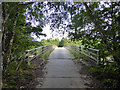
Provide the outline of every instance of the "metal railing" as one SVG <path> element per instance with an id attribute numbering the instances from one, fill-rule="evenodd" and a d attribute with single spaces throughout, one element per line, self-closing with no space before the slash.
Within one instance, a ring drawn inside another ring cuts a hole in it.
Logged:
<path id="1" fill-rule="evenodd" d="M 36 48 L 28 50 L 25 51 L 25 58 L 28 62 L 29 65 L 30 63 L 30 62 L 38 56 L 42 56 L 56 47 L 55 45 L 45 45 L 47 46 L 43 46 Z"/>
<path id="2" fill-rule="evenodd" d="M 83 54 L 87 56 L 93 60 L 96 64 L 100 64 L 100 50 L 96 49 L 88 48 L 80 46 L 74 45 L 66 45 L 65 47 L 72 51 L 76 51 L 75 52 Z"/>
<path id="3" fill-rule="evenodd" d="M 28 50 L 25 50 L 25 52 L 20 61 L 16 69 L 17 70 L 18 70 L 20 65 L 22 61 L 26 61 L 30 66 L 31 61 L 38 57 L 38 56 L 41 57 L 43 56 L 48 52 L 54 49 L 55 47 L 56 49 L 56 45 L 45 45 L 47 46 L 43 46 L 36 48 Z"/>

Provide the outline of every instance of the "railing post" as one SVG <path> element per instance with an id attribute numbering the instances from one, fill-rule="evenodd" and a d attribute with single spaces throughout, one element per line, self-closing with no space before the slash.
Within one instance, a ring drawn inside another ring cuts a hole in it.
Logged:
<path id="1" fill-rule="evenodd" d="M 73 45 L 71 45 L 71 49 L 73 52 Z"/>
<path id="2" fill-rule="evenodd" d="M 44 45 L 42 48 L 42 54 L 44 54 Z"/>
<path id="3" fill-rule="evenodd" d="M 81 46 L 79 46 L 79 53 L 81 53 Z"/>
<path id="4" fill-rule="evenodd" d="M 87 48 L 88 52 L 89 57 L 90 56 L 90 52 L 89 48 Z"/>
<path id="5" fill-rule="evenodd" d="M 74 51 L 76 51 L 75 48 L 75 44 L 74 47 Z"/>
<path id="6" fill-rule="evenodd" d="M 97 65 L 100 65 L 100 49 L 97 53 L 98 57 Z"/>
<path id="7" fill-rule="evenodd" d="M 89 45 L 87 49 L 88 50 L 88 54 L 90 57 L 90 48 L 89 50 L 90 46 Z"/>
<path id="8" fill-rule="evenodd" d="M 35 50 L 35 55 L 34 53 L 35 57 L 36 59 L 37 52 L 36 48 Z"/>
<path id="9" fill-rule="evenodd" d="M 77 46 L 75 44 L 75 52 L 77 52 Z"/>
<path id="10" fill-rule="evenodd" d="M 25 51 L 25 59 L 28 65 L 29 61 L 28 63 L 29 55 L 29 51 Z"/>
<path id="11" fill-rule="evenodd" d="M 103 65 L 104 65 L 105 59 L 104 55 L 104 51 L 102 51 L 103 59 L 102 63 L 103 61 Z"/>

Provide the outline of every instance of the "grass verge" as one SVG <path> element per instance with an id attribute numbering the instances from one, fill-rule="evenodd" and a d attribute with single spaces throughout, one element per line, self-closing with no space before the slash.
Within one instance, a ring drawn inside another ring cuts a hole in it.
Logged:
<path id="1" fill-rule="evenodd" d="M 52 51 L 54 51 L 54 49 L 46 53 L 43 57 L 45 60 L 48 60 L 48 58 Z"/>

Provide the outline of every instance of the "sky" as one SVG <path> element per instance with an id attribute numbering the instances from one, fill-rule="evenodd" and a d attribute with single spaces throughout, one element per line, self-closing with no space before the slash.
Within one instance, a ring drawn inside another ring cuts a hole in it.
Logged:
<path id="1" fill-rule="evenodd" d="M 41 41 L 43 39 L 47 39 L 52 38 L 53 39 L 58 38 L 60 41 L 63 37 L 67 37 L 68 35 L 67 31 L 64 35 L 62 33 L 60 36 L 60 34 L 56 32 L 52 32 L 52 30 L 50 30 L 50 25 L 48 23 L 45 27 L 44 25 L 43 32 L 41 33 L 48 35 L 46 37 L 44 36 L 40 36 L 40 38 L 39 38 L 35 35 L 34 34 L 30 35 L 34 38 L 35 41 Z M 32 26 L 36 26 L 39 25 L 39 22 L 33 21 L 32 24 Z M 103 4 L 105 3 L 101 1 L 100 3 Z M 109 7 L 109 5 L 104 5 L 107 7 Z M 50 14 L 50 13 L 53 11 L 49 11 L 49 16 Z M 66 25 L 68 23 L 66 20 Z M 46 7 L 48 8 L 47 5 Z M 45 3 L 47 3 L 46 1 Z M 99 8 L 100 8 L 100 7 L 99 6 Z M 101 9 L 102 9 L 102 8 L 101 7 Z M 46 15 L 47 15 L 47 14 L 46 13 Z M 70 17 L 69 16 L 69 18 L 70 18 Z M 55 30 L 54 29 L 54 31 L 55 31 Z"/>
<path id="2" fill-rule="evenodd" d="M 51 29 L 50 31 L 50 25 L 48 24 L 44 26 L 42 33 L 48 35 L 46 37 L 44 36 L 40 36 L 40 38 L 38 38 L 35 34 L 31 33 L 33 34 L 31 35 L 34 39 L 36 41 L 41 41 L 43 39 L 47 39 L 52 38 L 53 39 L 58 38 L 60 41 L 63 37 L 67 37 L 68 35 L 68 34 L 66 31 L 64 35 L 61 33 L 62 34 L 55 32 L 56 30 L 53 31 L 53 33 Z M 33 20 L 32 22 L 31 22 L 33 27 L 37 27 L 35 26 L 39 25 L 39 22 L 37 22 Z M 45 17 L 46 15 L 50 16 L 51 13 L 54 12 L 54 9 L 49 11 L 48 9 L 48 14 L 44 13 Z M 63 22 L 66 24 L 68 24 L 68 22 L 66 21 Z M 48 4 L 47 3 L 46 0 L 44 3 Z M 29 20 L 26 20 L 26 22 L 29 22 Z M 31 6 L 34 7 L 34 4 Z M 47 8 L 48 8 L 47 4 L 46 7 Z M 27 9 L 26 11 L 28 11 Z"/>
<path id="3" fill-rule="evenodd" d="M 67 31 L 64 35 L 61 35 L 56 32 L 52 32 L 52 30 L 50 30 L 50 25 L 47 24 L 43 29 L 42 33 L 46 34 L 48 36 L 44 37 L 46 36 L 40 36 L 40 37 L 39 39 L 36 35 L 32 34 L 32 38 L 33 37 L 35 41 L 41 41 L 43 39 L 47 39 L 52 38 L 53 39 L 58 38 L 60 41 L 63 37 L 67 37 L 68 35 Z M 33 25 L 34 25 L 34 24 L 33 23 Z"/>

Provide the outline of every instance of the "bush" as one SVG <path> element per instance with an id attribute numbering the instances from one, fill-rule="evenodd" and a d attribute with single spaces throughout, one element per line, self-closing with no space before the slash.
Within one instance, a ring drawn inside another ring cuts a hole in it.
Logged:
<path id="1" fill-rule="evenodd" d="M 20 88 L 20 86 L 25 86 L 26 85 L 26 81 L 29 81 L 27 80 L 31 81 L 34 77 L 31 72 L 30 72 L 26 70 L 31 69 L 34 67 L 29 65 L 26 64 L 26 65 L 22 63 L 21 64 L 21 65 L 18 71 L 17 72 L 16 68 L 18 64 L 18 62 L 13 62 L 11 63 L 10 63 L 4 75 L 3 76 L 2 84 L 3 86 L 1 87 L 6 88 Z"/>
<path id="2" fill-rule="evenodd" d="M 105 66 L 100 67 L 102 66 L 94 66 L 90 67 L 92 66 L 88 67 L 91 69 L 89 69 L 90 73 L 94 76 L 92 77 L 95 77 L 100 80 L 101 80 L 104 85 L 105 88 L 116 88 L 120 87 L 119 84 L 120 86 L 120 80 L 119 82 L 120 78 L 120 75 L 119 68 L 114 65 L 117 63 L 113 62 L 115 63 L 108 64 Z"/>

